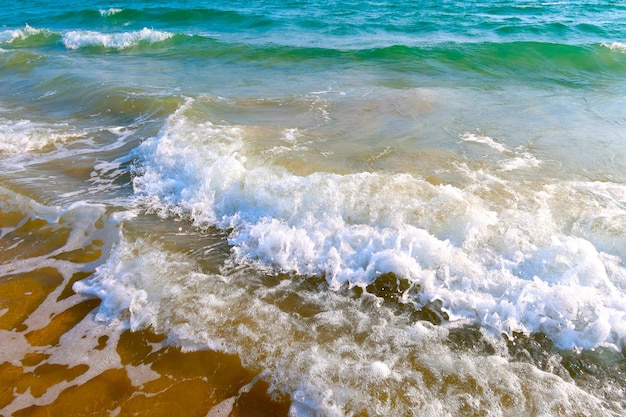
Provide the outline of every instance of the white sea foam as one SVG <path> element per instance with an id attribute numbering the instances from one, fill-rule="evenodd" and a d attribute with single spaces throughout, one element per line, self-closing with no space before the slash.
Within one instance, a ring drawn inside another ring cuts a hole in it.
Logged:
<path id="1" fill-rule="evenodd" d="M 606 47 L 614 51 L 625 52 L 626 54 L 626 43 L 618 42 L 613 42 L 611 43 L 602 43 L 602 46 Z"/>
<path id="2" fill-rule="evenodd" d="M 542 162 L 532 154 L 525 152 L 511 159 L 505 160 L 499 163 L 503 171 L 510 171 L 527 168 L 534 168 L 540 166 Z"/>
<path id="3" fill-rule="evenodd" d="M 63 35 L 63 43 L 67 49 L 77 49 L 92 46 L 98 46 L 120 50 L 130 48 L 135 46 L 142 42 L 153 43 L 161 42 L 172 37 L 172 33 L 145 28 L 139 31 L 116 33 L 105 33 L 93 31 L 69 31 Z"/>
<path id="4" fill-rule="evenodd" d="M 36 123 L 29 120 L 12 120 L 0 119 L 0 154 L 17 154 L 26 152 L 42 150 L 46 147 L 55 143 L 61 143 L 67 140 L 70 136 L 75 136 L 69 129 L 67 125 L 61 124 L 48 125 L 40 123 Z"/>
<path id="5" fill-rule="evenodd" d="M 541 165 L 541 160 L 522 148 L 517 148 L 513 150 L 509 149 L 501 143 L 490 137 L 479 133 L 472 133 L 466 132 L 458 136 L 462 142 L 480 144 L 492 149 L 503 155 L 505 158 L 498 163 L 502 171 L 510 171 L 527 168 L 534 168 Z"/>
<path id="6" fill-rule="evenodd" d="M 468 407 L 497 415 L 524 415 L 530 410 L 543 410 L 542 415 L 555 415 L 548 406 L 558 402 L 566 412 L 585 414 L 603 409 L 601 401 L 560 378 L 537 370 L 528 364 L 508 362 L 502 338 L 490 339 L 499 353 L 492 357 L 452 351 L 445 342 L 448 329 L 419 322 L 411 324 L 378 303 L 376 297 L 365 295 L 356 299 L 332 292 L 298 290 L 297 280 L 284 279 L 277 285 L 264 286 L 255 283 L 249 270 L 228 277 L 203 273 L 194 262 L 181 253 L 167 251 L 154 242 L 122 239 L 109 260 L 97 269 L 92 278 L 74 284 L 75 291 L 96 295 L 103 299 L 96 317 L 105 323 L 115 322 L 136 330 L 148 327 L 169 335 L 169 340 L 185 348 L 209 348 L 237 354 L 247 368 L 259 370 L 270 385 L 270 389 L 291 396 L 291 416 L 317 415 L 332 416 L 357 415 L 400 415 L 408 409 L 418 415 L 440 416 L 467 414 Z M 310 305 L 314 313 L 305 316 L 280 309 L 276 302 L 290 292 L 299 300 L 298 305 Z M 467 395 L 471 395 L 475 405 L 466 404 Z M 567 376 L 565 369 L 557 369 L 562 375 Z"/>
<path id="7" fill-rule="evenodd" d="M 107 16 L 111 16 L 119 13 L 123 11 L 123 9 L 117 8 L 110 8 L 108 9 L 100 9 L 99 11 L 100 15 L 104 17 Z"/>
<path id="8" fill-rule="evenodd" d="M 347 175 L 320 173 L 298 177 L 281 169 L 247 163 L 241 128 L 188 121 L 184 113 L 193 101 L 172 116 L 159 135 L 142 144 L 143 166 L 135 182 L 138 200 L 162 215 L 183 215 L 200 227 L 212 226 L 231 231 L 230 240 L 234 262 L 254 264 L 274 271 L 325 277 L 332 289 L 347 285 L 365 286 L 389 271 L 420 287 L 420 293 L 409 301 L 421 304 L 438 298 L 453 319 L 470 319 L 498 334 L 515 332 L 545 332 L 561 348 L 592 348 L 603 345 L 620 349 L 625 340 L 626 298 L 623 285 L 626 271 L 622 263 L 623 249 L 601 242 L 626 216 L 624 201 L 614 201 L 600 194 L 581 200 L 580 184 L 525 185 L 471 172 L 475 182 L 464 188 L 432 184 L 406 174 L 383 174 L 363 173 Z M 505 152 L 504 147 L 483 138 L 480 142 Z M 487 191 L 492 187 L 505 190 L 498 193 Z M 624 186 L 613 184 L 622 194 Z M 572 223 L 580 228 L 571 231 Z"/>
<path id="9" fill-rule="evenodd" d="M 0 43 L 11 43 L 17 40 L 23 40 L 31 36 L 37 35 L 43 33 L 50 33 L 48 30 L 34 28 L 26 24 L 25 27 L 20 29 L 17 29 L 0 31 Z"/>
<path id="10" fill-rule="evenodd" d="M 497 142 L 492 138 L 488 136 L 479 134 L 469 133 L 464 133 L 458 137 L 463 141 L 468 142 L 472 142 L 482 144 L 487 146 L 501 153 L 509 152 L 507 148 L 502 144 Z"/>

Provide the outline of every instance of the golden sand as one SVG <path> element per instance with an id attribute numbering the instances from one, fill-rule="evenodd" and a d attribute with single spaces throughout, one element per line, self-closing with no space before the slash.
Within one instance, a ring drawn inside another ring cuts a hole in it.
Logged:
<path id="1" fill-rule="evenodd" d="M 10 273 L 0 277 L 0 343 L 5 351 L 0 358 L 0 415 L 5 416 L 149 416 L 285 416 L 288 410 L 287 399 L 278 400 L 270 397 L 267 383 L 256 380 L 253 372 L 243 368 L 237 356 L 205 350 L 186 352 L 166 344 L 166 337 L 147 330 L 99 336 L 95 350 L 111 348 L 110 343 L 117 343 L 111 350 L 120 358 L 89 379 L 83 380 L 95 364 L 81 363 L 72 366 L 49 362 L 51 357 L 61 348 L 65 350 L 74 342 L 65 337 L 75 326 L 93 319 L 93 313 L 101 300 L 80 298 L 72 292 L 72 284 L 91 275 L 92 271 L 78 271 L 68 277 L 45 261 L 50 259 L 54 261 L 62 260 L 84 265 L 101 257 L 102 242 L 93 241 L 82 249 L 59 253 L 69 236 L 69 229 L 39 219 L 27 220 L 20 212 L 0 213 L 0 226 L 6 229 L 0 244 L 0 265 L 10 272 L 13 263 L 34 258 L 42 258 L 42 266 L 26 272 Z M 45 324 L 28 322 L 44 304 L 54 306 Z M 79 357 L 67 363 L 81 362 Z"/>

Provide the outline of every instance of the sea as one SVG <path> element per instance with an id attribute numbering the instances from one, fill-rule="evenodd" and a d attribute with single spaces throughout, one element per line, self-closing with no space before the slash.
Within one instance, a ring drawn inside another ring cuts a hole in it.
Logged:
<path id="1" fill-rule="evenodd" d="M 0 416 L 289 416 L 293 417 L 516 416 L 626 416 L 626 3 L 620 0 L 550 1 L 510 0 L 341 0 L 187 0 L 81 1 L 3 0 L 0 10 Z"/>

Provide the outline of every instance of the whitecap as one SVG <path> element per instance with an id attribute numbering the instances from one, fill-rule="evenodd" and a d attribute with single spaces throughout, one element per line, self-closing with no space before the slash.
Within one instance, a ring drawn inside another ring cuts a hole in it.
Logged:
<path id="1" fill-rule="evenodd" d="M 480 401 L 480 410 L 498 412 L 514 403 L 517 415 L 551 401 L 564 402 L 567 411 L 579 410 L 583 415 L 602 407 L 601 401 L 584 392 L 575 385 L 526 364 L 507 360 L 503 339 L 496 337 L 487 339 L 503 352 L 491 357 L 452 350 L 446 342 L 448 329 L 422 322 L 411 324 L 366 294 L 359 298 L 347 297 L 335 292 L 309 291 L 297 284 L 297 279 L 285 278 L 276 285 L 259 285 L 250 269 L 227 277 L 202 272 L 192 259 L 181 253 L 167 251 L 159 244 L 140 239 L 133 241 L 122 238 L 105 264 L 99 266 L 92 277 L 74 284 L 73 289 L 80 293 L 97 295 L 102 301 L 95 318 L 104 323 L 114 323 L 136 330 L 151 327 L 154 331 L 168 334 L 168 341 L 189 350 L 207 348 L 237 354 L 245 367 L 258 370 L 261 376 L 269 382 L 271 391 L 290 395 L 292 415 L 398 415 L 409 409 L 420 415 L 439 416 L 462 413 L 469 384 L 476 389 L 470 393 Z M 315 306 L 319 312 L 305 317 L 276 305 L 275 300 L 283 298 L 287 293 L 306 304 Z M 212 410 L 215 414 L 229 406 L 229 402 Z M 466 290 L 471 298 L 479 295 Z"/>
<path id="2" fill-rule="evenodd" d="M 43 33 L 51 33 L 44 29 L 38 29 L 32 27 L 27 24 L 24 28 L 18 29 L 0 31 L 0 43 L 11 43 L 17 40 L 23 40 L 28 38 L 28 37 L 37 35 Z"/>
<path id="3" fill-rule="evenodd" d="M 102 17 L 111 16 L 119 13 L 123 11 L 123 9 L 119 8 L 110 8 L 108 9 L 100 9 L 99 12 Z"/>
<path id="4" fill-rule="evenodd" d="M 614 42 L 610 43 L 602 43 L 601 45 L 604 47 L 608 48 L 613 51 L 617 51 L 626 53 L 626 43 L 618 42 Z"/>
<path id="5" fill-rule="evenodd" d="M 65 142 L 68 138 L 76 136 L 66 124 L 43 124 L 24 119 L 20 120 L 12 120 L 0 119 L 0 154 L 8 154 L 12 155 L 26 152 L 39 151 L 53 144 Z"/>
<path id="6" fill-rule="evenodd" d="M 137 45 L 141 42 L 147 42 L 151 44 L 161 42 L 172 37 L 172 33 L 145 28 L 139 31 L 116 33 L 105 33 L 93 31 L 69 31 L 63 35 L 63 43 L 67 49 L 76 49 L 93 46 L 99 46 L 121 50 L 133 47 Z"/>

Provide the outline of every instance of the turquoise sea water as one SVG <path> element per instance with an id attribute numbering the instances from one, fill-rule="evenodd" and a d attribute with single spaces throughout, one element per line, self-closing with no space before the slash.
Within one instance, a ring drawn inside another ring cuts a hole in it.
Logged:
<path id="1" fill-rule="evenodd" d="M 2 261 L 0 281 L 22 272 L 52 266 L 66 278 L 84 273 L 67 302 L 44 301 L 32 317 L 52 316 L 87 298 L 101 299 L 100 305 L 56 345 L 46 348 L 50 363 L 77 367 L 106 333 L 112 348 L 103 350 L 117 363 L 114 342 L 122 331 L 150 329 L 168 337 L 166 342 L 192 351 L 206 349 L 236 354 L 243 366 L 268 384 L 270 394 L 287 400 L 296 416 L 619 415 L 626 413 L 626 87 L 626 4 L 620 1 L 552 2 L 510 1 L 320 1 L 214 1 L 50 2 L 7 0 L 0 11 L 0 216 L 19 214 L 26 221 L 41 220 L 70 230 L 62 253 L 96 245 L 101 251 L 96 260 L 63 262 L 55 250 L 44 256 L 24 240 L 9 241 L 19 227 L 4 221 L 0 233 L 6 253 L 21 252 Z M 5 413 L 53 402 L 71 380 L 54 385 L 40 399 L 16 394 L 5 406 Z M 23 329 L 0 329 L 1 343 L 24 355 L 42 351 L 26 345 Z M 90 365 L 84 381 L 109 368 Z M 0 360 L 16 365 L 20 358 L 0 354 Z M 69 355 L 76 340 L 88 340 Z M 44 326 L 34 318 L 25 327 Z M 10 310 L 3 301 L 0 318 Z"/>

